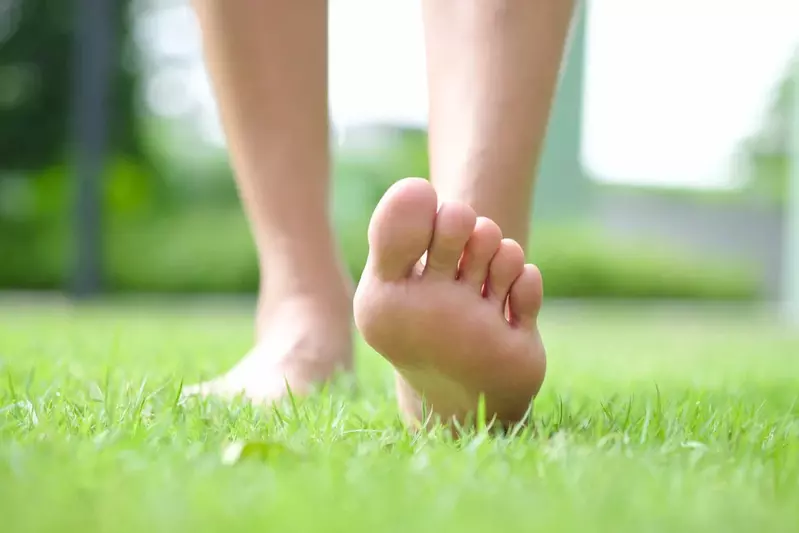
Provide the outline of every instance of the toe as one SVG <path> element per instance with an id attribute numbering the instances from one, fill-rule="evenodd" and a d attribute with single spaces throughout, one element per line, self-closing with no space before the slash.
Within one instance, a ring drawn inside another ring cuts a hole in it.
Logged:
<path id="1" fill-rule="evenodd" d="M 543 292 L 541 275 L 539 270 L 535 265 L 529 264 L 525 264 L 523 273 L 516 280 L 513 284 L 510 291 L 509 304 L 511 323 L 530 328 L 534 326 L 542 303 Z"/>
<path id="2" fill-rule="evenodd" d="M 408 276 L 431 242 L 436 215 L 437 196 L 432 186 L 426 180 L 419 178 L 406 178 L 391 186 L 377 206 L 371 219 L 368 234 L 370 250 L 369 255 L 369 266 L 376 276 L 386 281 L 398 280 Z"/>
<path id="3" fill-rule="evenodd" d="M 476 214 L 472 208 L 464 204 L 453 202 L 446 202 L 441 205 L 436 216 L 434 232 L 427 255 L 424 276 L 442 276 L 454 280 L 457 274 L 459 261 L 466 245 L 475 228 L 476 220 Z"/>
<path id="4" fill-rule="evenodd" d="M 478 217 L 474 230 L 467 243 L 459 268 L 459 279 L 464 283 L 480 292 L 488 276 L 490 262 L 499 249 L 502 238 L 502 233 L 498 225 L 490 219 L 483 217 Z"/>
<path id="5" fill-rule="evenodd" d="M 490 263 L 489 270 L 487 288 L 487 296 L 500 304 L 504 313 L 508 293 L 514 281 L 523 273 L 524 267 L 524 255 L 523 251 L 518 243 L 511 239 L 503 239 L 497 252 Z"/>

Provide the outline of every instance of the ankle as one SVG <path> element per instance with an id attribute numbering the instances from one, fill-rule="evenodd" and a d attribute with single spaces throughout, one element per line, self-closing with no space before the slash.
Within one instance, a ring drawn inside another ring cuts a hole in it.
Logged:
<path id="1" fill-rule="evenodd" d="M 261 280 L 260 299 L 266 302 L 277 302 L 296 299 L 307 300 L 326 300 L 349 299 L 353 290 L 352 282 L 333 242 L 311 242 L 307 240 L 293 240 L 290 247 L 275 247 L 260 253 L 259 266 Z"/>
<path id="2" fill-rule="evenodd" d="M 258 315 L 259 319 L 269 320 L 281 316 L 316 318 L 323 318 L 331 322 L 351 321 L 351 298 L 347 292 L 336 294 L 332 291 L 319 291 L 314 293 L 296 294 L 284 294 L 280 295 L 260 293 L 258 297 Z"/>
<path id="3" fill-rule="evenodd" d="M 352 318 L 352 299 L 353 289 L 351 280 L 339 269 L 334 268 L 321 272 L 312 272 L 304 276 L 299 272 L 273 272 L 271 276 L 264 276 L 258 298 L 257 324 L 259 332 L 268 324 L 282 317 L 289 317 L 293 320 L 300 319 L 311 322 L 325 321 L 332 328 L 349 330 Z"/>
<path id="4" fill-rule="evenodd" d="M 351 350 L 352 338 L 352 309 L 351 298 L 322 291 L 313 294 L 275 295 L 262 293 L 259 297 L 255 323 L 256 340 L 261 340 L 278 331 L 281 336 L 296 340 L 309 335 L 323 339 L 325 344 L 335 350 L 343 347 L 344 351 Z"/>

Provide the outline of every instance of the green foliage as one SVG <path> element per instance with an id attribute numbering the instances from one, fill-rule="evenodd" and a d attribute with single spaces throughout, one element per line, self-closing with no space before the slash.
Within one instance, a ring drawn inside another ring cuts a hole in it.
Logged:
<path id="1" fill-rule="evenodd" d="M 763 199 L 770 204 L 779 207 L 784 206 L 788 199 L 788 189 L 790 174 L 790 159 L 786 154 L 774 153 L 765 153 L 763 154 L 753 154 L 750 159 L 750 164 L 752 171 L 752 181 L 743 189 L 742 194 L 751 198 Z"/>
<path id="2" fill-rule="evenodd" d="M 543 275 L 545 292 L 549 296 L 583 298 L 638 299 L 644 298 L 667 299 L 746 300 L 755 299 L 762 292 L 755 270 L 745 265 L 731 265 L 727 262 L 687 255 L 680 250 L 646 242 L 620 242 L 589 228 L 542 228 L 536 231 L 530 246 L 530 259 L 538 265 Z"/>
<path id="3" fill-rule="evenodd" d="M 799 103 L 795 101 L 797 92 L 794 84 L 799 83 L 799 48 L 787 66 L 783 75 L 773 92 L 770 105 L 759 131 L 743 143 L 742 148 L 752 173 L 752 180 L 743 193 L 766 199 L 779 207 L 787 201 L 790 170 L 791 145 L 796 134 L 793 122 L 796 107 Z"/>
<path id="4" fill-rule="evenodd" d="M 30 170 L 36 171 L 65 159 L 74 116 L 72 111 L 75 68 L 74 54 L 76 38 L 77 2 L 60 0 L 10 0 L 0 13 L 0 130 L 0 179 L 3 171 Z M 111 91 L 108 107 L 112 114 L 109 142 L 114 153 L 134 158 L 142 158 L 136 126 L 136 97 L 138 73 L 129 67 L 130 24 L 129 15 L 130 0 L 112 2 L 112 58 Z"/>
<path id="5" fill-rule="evenodd" d="M 73 223 L 77 216 L 73 211 L 75 193 L 72 160 L 76 68 L 75 51 L 77 40 L 78 2 L 58 0 L 12 0 L 0 10 L 0 257 L 0 285 L 5 287 L 58 288 L 65 286 L 72 262 Z M 106 170 L 102 177 L 103 200 L 102 211 L 107 224 L 114 225 L 120 221 L 138 217 L 152 208 L 163 191 L 162 185 L 142 146 L 138 121 L 138 91 L 140 72 L 131 62 L 131 0 L 111 3 L 111 68 L 109 84 Z"/>
<path id="6" fill-rule="evenodd" d="M 198 292 L 256 292 L 258 285 L 258 271 L 255 253 L 246 221 L 240 209 L 210 209 L 200 211 L 174 212 L 157 219 L 120 223 L 109 229 L 104 242 L 106 278 L 106 287 L 112 291 L 175 292 L 181 293 Z"/>
<path id="7" fill-rule="evenodd" d="M 0 38 L 0 77 L 2 84 L 0 95 L 0 160 L 4 169 L 37 168 L 44 162 L 50 163 L 63 154 L 69 126 L 69 107 L 73 97 L 66 88 L 71 87 L 71 75 L 74 10 L 70 3 L 56 0 L 16 0 L 0 16 L 4 26 L 9 26 L 5 39 Z"/>
<path id="8" fill-rule="evenodd" d="M 0 288 L 57 289 L 64 287 L 70 276 L 74 238 L 72 223 L 76 215 L 72 210 L 73 188 L 69 177 L 70 169 L 64 165 L 55 165 L 27 178 L 21 175 L 0 181 Z M 134 232 L 126 228 L 137 228 L 151 216 L 156 185 L 145 168 L 135 159 L 119 157 L 109 162 L 102 184 L 103 212 L 106 225 L 105 237 L 114 241 L 129 242 Z M 114 228 L 126 227 L 123 231 Z"/>
<path id="9" fill-rule="evenodd" d="M 163 173 L 170 177 L 166 204 L 151 205 L 147 200 L 154 194 L 135 163 L 120 159 L 110 166 L 105 191 L 106 220 L 104 242 L 106 288 L 112 291 L 179 292 L 254 292 L 258 285 L 258 269 L 247 223 L 239 207 L 230 171 L 221 158 L 178 161 L 163 159 Z M 754 273 L 744 268 L 709 261 L 646 243 L 620 243 L 590 228 L 555 227 L 537 227 L 532 243 L 530 259 L 539 265 L 544 275 L 546 294 L 555 297 L 730 299 L 752 299 L 761 294 Z M 333 220 L 346 265 L 353 278 L 358 279 L 367 258 L 367 226 L 374 206 L 392 183 L 403 176 L 427 176 L 427 162 L 424 134 L 410 131 L 362 150 L 351 148 L 340 153 L 335 166 Z M 44 172 L 34 180 L 20 182 L 23 187 L 40 187 L 44 190 L 27 195 L 35 199 L 36 221 L 0 233 L 0 248 L 12 251 L 0 265 L 0 287 L 62 288 L 71 264 L 68 199 L 61 166 Z M 13 202 L 17 209 L 26 202 Z M 0 181 L 0 199 L 4 186 Z"/>
<path id="10" fill-rule="evenodd" d="M 547 297 L 727 299 L 754 299 L 761 293 L 756 278 L 750 270 L 683 255 L 677 251 L 636 244 L 621 244 L 592 230 L 571 228 L 543 228 L 536 232 L 530 258 L 542 269 Z M 211 210 L 172 213 L 151 221 L 121 221 L 109 228 L 105 240 L 107 288 L 113 291 L 176 292 L 254 292 L 258 285 L 258 272 L 253 248 L 244 216 L 239 210 L 217 209 Z M 64 246 L 50 246 L 59 242 L 57 234 L 45 239 L 28 234 L 29 242 L 35 244 L 26 248 L 25 237 L 16 242 L 35 262 L 4 262 L 0 268 L 0 287 L 58 288 L 64 277 Z M 345 226 L 338 236 L 343 245 L 348 268 L 354 279 L 358 279 L 367 255 L 366 230 L 368 219 L 366 215 L 357 219 L 339 220 L 339 227 Z"/>

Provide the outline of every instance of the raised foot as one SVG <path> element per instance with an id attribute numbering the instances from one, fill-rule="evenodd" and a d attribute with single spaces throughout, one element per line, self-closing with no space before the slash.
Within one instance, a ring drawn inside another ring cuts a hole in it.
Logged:
<path id="1" fill-rule="evenodd" d="M 409 178 L 396 183 L 382 199 L 373 216 L 369 230 L 370 255 L 354 299 L 355 322 L 365 341 L 392 364 L 397 372 L 397 392 L 401 410 L 409 420 L 420 423 L 424 412 L 464 423 L 475 413 L 481 394 L 485 401 L 487 422 L 493 419 L 505 424 L 518 422 L 524 417 L 543 382 L 545 371 L 545 353 L 536 322 L 542 299 L 542 281 L 537 267 L 524 263 L 524 254 L 517 242 L 504 238 L 494 221 L 477 216 L 467 204 L 445 203 L 437 210 L 437 196 L 431 185 L 423 179 Z"/>

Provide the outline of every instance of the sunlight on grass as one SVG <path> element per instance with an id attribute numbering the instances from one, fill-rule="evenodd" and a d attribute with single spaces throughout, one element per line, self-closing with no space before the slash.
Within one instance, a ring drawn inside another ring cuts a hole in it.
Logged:
<path id="1" fill-rule="evenodd" d="M 549 377 L 535 408 L 535 424 L 506 437 L 479 430 L 458 441 L 441 431 L 415 436 L 404 431 L 394 408 L 390 369 L 363 345 L 358 350 L 358 389 L 343 384 L 270 408 L 210 400 L 180 400 L 180 385 L 224 369 L 246 350 L 252 333 L 247 308 L 236 304 L 199 305 L 174 303 L 77 307 L 64 305 L 0 307 L 0 530 L 7 531 L 297 531 L 316 529 L 351 531 L 528 531 L 532 529 L 635 531 L 722 531 L 787 530 L 799 521 L 799 409 L 796 404 L 799 369 L 799 332 L 786 331 L 764 316 L 743 312 L 661 310 L 656 308 L 547 307 L 542 325 L 550 356 Z M 234 460 L 225 460 L 232 444 L 238 451 Z"/>

